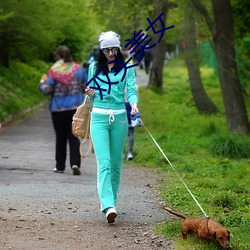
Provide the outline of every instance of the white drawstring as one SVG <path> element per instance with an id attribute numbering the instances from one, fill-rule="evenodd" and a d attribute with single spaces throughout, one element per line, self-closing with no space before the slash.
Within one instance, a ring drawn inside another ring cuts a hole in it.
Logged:
<path id="1" fill-rule="evenodd" d="M 109 115 L 109 124 L 110 124 L 115 121 L 115 115 L 114 117 L 113 112 L 110 112 Z"/>
<path id="2" fill-rule="evenodd" d="M 105 109 L 101 108 L 93 107 L 92 112 L 97 113 L 104 114 L 108 114 L 109 116 L 109 124 L 113 123 L 115 121 L 115 117 L 114 114 L 126 113 L 125 112 L 127 111 L 124 109 L 115 110 L 113 109 Z"/>

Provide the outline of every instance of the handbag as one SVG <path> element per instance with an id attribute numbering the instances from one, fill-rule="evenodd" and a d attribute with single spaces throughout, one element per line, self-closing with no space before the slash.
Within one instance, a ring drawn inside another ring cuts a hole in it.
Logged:
<path id="1" fill-rule="evenodd" d="M 86 95 L 83 102 L 77 109 L 72 119 L 72 131 L 73 135 L 79 139 L 81 143 L 80 142 L 80 147 L 79 149 L 81 157 L 84 158 L 90 153 L 90 151 L 94 152 L 93 150 L 93 146 L 92 141 L 90 135 L 90 118 L 92 107 L 92 103 L 88 102 L 87 104 L 87 100 L 88 96 Z M 86 153 L 84 153 L 83 148 L 84 144 L 88 141 L 89 141 L 89 147 Z"/>

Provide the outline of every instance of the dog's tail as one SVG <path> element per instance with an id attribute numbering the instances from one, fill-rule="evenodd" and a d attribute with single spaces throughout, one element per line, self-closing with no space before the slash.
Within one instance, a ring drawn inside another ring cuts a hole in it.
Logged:
<path id="1" fill-rule="evenodd" d="M 187 217 L 185 215 L 177 213 L 178 212 L 175 212 L 168 208 L 164 206 L 162 206 L 162 208 L 172 214 L 185 220 Z"/>

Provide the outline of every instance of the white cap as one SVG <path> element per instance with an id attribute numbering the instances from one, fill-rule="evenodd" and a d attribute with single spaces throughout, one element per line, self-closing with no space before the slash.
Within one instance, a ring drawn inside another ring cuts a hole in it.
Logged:
<path id="1" fill-rule="evenodd" d="M 111 47 L 119 47 L 120 49 L 120 36 L 116 33 L 112 31 L 107 31 L 109 32 L 104 32 L 100 34 L 99 39 L 100 45 L 100 49 Z"/>

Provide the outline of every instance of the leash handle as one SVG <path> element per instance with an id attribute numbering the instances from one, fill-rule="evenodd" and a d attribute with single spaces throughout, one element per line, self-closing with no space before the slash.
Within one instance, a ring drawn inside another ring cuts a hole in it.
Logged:
<path id="1" fill-rule="evenodd" d="M 173 165 L 163 151 L 152 135 L 149 131 L 145 125 L 142 121 L 141 118 L 139 118 L 141 122 L 150 136 L 153 141 L 160 151 L 169 164 L 176 173 L 179 178 L 191 196 L 198 206 L 205 216 L 206 218 L 210 218 L 208 216 L 199 203 L 188 187 L 182 179 Z"/>

